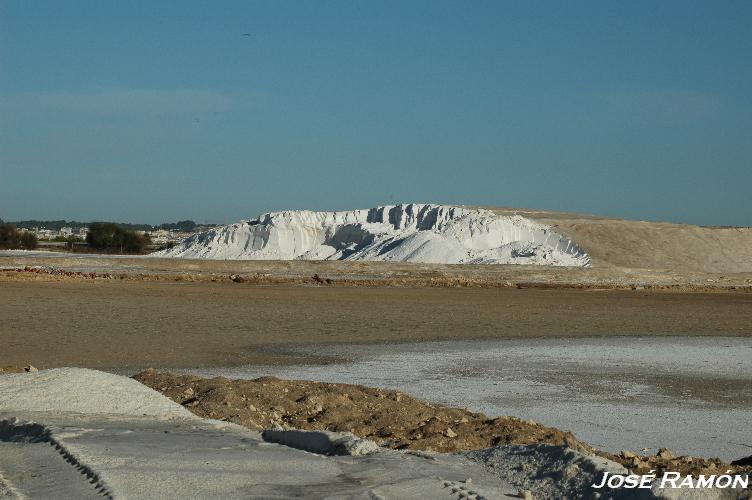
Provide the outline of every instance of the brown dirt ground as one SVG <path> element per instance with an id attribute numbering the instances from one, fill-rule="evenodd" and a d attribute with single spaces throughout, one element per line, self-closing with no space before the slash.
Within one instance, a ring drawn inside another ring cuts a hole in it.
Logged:
<path id="1" fill-rule="evenodd" d="M 0 313 L 11 320 L 0 323 L 0 365 L 33 365 L 40 369 L 58 366 L 79 366 L 96 368 L 197 367 L 295 363 L 301 361 L 282 352 L 286 345 L 341 343 L 388 343 L 448 339 L 559 336 L 665 335 L 752 336 L 752 293 L 685 293 L 657 291 L 559 289 L 475 288 L 344 287 L 320 285 L 295 286 L 287 285 L 263 286 L 244 283 L 64 279 L 60 281 L 0 281 Z"/>
<path id="2" fill-rule="evenodd" d="M 641 456 L 627 452 L 617 455 L 599 452 L 588 445 L 579 441 L 569 432 L 508 416 L 493 418 L 466 410 L 431 404 L 397 391 L 372 388 L 356 385 L 289 380 L 267 377 L 250 380 L 232 380 L 221 377 L 207 379 L 190 375 L 179 375 L 148 369 L 132 377 L 185 407 L 198 416 L 232 422 L 256 430 L 278 426 L 311 430 L 346 431 L 389 448 L 445 452 L 476 450 L 498 445 L 545 443 L 568 446 L 587 453 L 595 452 L 639 472 L 670 470 L 690 474 L 722 474 L 729 470 L 735 472 L 752 472 L 752 467 L 733 466 L 713 458 L 675 456 L 664 449 L 654 456 Z"/>
<path id="3" fill-rule="evenodd" d="M 88 257 L 72 254 L 43 257 L 22 255 L 0 255 L 0 281 L 48 281 L 77 280 L 198 281 L 225 282 L 238 281 L 249 284 L 262 285 L 284 284 L 297 285 L 325 284 L 341 286 L 378 287 L 498 288 L 515 287 L 613 289 L 644 289 L 686 291 L 727 291 L 752 292 L 752 271 L 714 272 L 709 270 L 657 268 L 597 267 L 588 269 L 540 266 L 502 265 L 454 265 L 378 262 L 315 261 L 228 261 L 126 257 L 97 255 Z"/>
<path id="4" fill-rule="evenodd" d="M 29 371 L 24 368 L 25 367 L 15 366 L 7 366 L 3 367 L 0 367 L 0 374 L 7 373 L 23 373 Z"/>
<path id="5" fill-rule="evenodd" d="M 277 425 L 301 429 L 349 432 L 391 448 L 449 452 L 464 449 L 478 449 L 503 444 L 549 443 L 572 446 L 583 450 L 588 448 L 574 439 L 573 435 L 529 421 L 525 421 L 512 417 L 490 418 L 480 413 L 430 404 L 397 391 L 372 388 L 356 385 L 284 380 L 273 377 L 264 377 L 253 380 L 232 380 L 221 377 L 209 379 L 188 375 L 175 375 L 150 369 L 137 374 L 133 378 L 171 398 L 199 416 L 234 422 L 254 430 L 263 430 Z"/>

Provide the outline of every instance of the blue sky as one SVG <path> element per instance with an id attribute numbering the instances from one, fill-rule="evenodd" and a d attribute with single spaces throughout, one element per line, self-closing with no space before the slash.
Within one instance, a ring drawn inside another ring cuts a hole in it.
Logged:
<path id="1" fill-rule="evenodd" d="M 646 1 L 528 1 L 323 1 L 216 2 L 86 1 L 34 2 L 7 0 L 0 2 L 0 219 L 97 219 L 153 223 L 190 218 L 200 222 L 228 222 L 277 209 L 344 209 L 410 201 L 538 208 L 711 225 L 752 225 L 752 1 Z"/>

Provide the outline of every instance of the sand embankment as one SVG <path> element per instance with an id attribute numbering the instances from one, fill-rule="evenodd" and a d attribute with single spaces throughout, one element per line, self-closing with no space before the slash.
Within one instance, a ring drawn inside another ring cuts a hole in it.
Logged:
<path id="1" fill-rule="evenodd" d="M 593 268 L 621 268 L 667 270 L 679 272 L 728 273 L 752 272 L 752 227 L 706 227 L 684 224 L 614 219 L 589 215 L 545 211 L 495 208 L 494 212 L 500 215 L 518 214 L 551 226 L 554 230 L 571 238 L 590 255 Z"/>

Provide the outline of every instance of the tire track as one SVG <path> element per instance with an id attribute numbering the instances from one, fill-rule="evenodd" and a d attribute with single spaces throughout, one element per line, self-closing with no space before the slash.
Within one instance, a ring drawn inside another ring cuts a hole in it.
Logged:
<path id="1" fill-rule="evenodd" d="M 19 422 L 16 418 L 0 420 L 0 462 L 0 494 L 4 483 L 12 496 L 9 498 L 25 499 L 24 490 L 43 490 L 55 492 L 59 497 L 62 489 L 70 488 L 76 492 L 77 497 L 84 493 L 88 497 L 114 499 L 114 494 L 105 484 L 97 473 L 79 460 L 56 439 L 49 428 L 34 422 Z M 61 457 L 67 466 L 59 463 Z"/>

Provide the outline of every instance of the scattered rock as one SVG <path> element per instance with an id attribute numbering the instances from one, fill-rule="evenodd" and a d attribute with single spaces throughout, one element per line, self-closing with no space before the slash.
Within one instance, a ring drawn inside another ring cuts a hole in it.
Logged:
<path id="1" fill-rule="evenodd" d="M 19 366 L 6 366 L 1 368 L 0 369 L 0 373 L 21 373 L 25 372 L 24 368 Z"/>
<path id="2" fill-rule="evenodd" d="M 526 500 L 534 500 L 534 496 L 530 490 L 519 490 L 517 497 Z"/>
<path id="3" fill-rule="evenodd" d="M 237 283 L 242 283 L 246 281 L 247 280 L 243 277 L 237 274 L 232 274 L 234 275 L 230 275 L 230 280 Z"/>
<path id="4" fill-rule="evenodd" d="M 670 460 L 676 458 L 676 455 L 671 451 L 665 448 L 660 448 L 657 454 L 658 457 L 663 459 Z"/>
<path id="5" fill-rule="evenodd" d="M 445 432 L 445 436 L 450 437 L 448 438 L 453 438 L 457 437 L 457 433 L 452 430 L 451 428 L 447 428 Z"/>
<path id="6" fill-rule="evenodd" d="M 27 372 L 38 372 L 39 370 L 35 367 L 32 365 L 28 365 L 24 367 L 24 371 Z"/>
<path id="7" fill-rule="evenodd" d="M 643 461 L 638 457 L 632 457 L 627 461 L 629 466 L 633 468 L 639 467 L 643 465 Z"/>
<path id="8" fill-rule="evenodd" d="M 562 477 L 567 481 L 577 477 L 577 475 L 581 473 L 581 469 L 578 465 L 573 463 L 566 467 L 563 472 Z"/>

